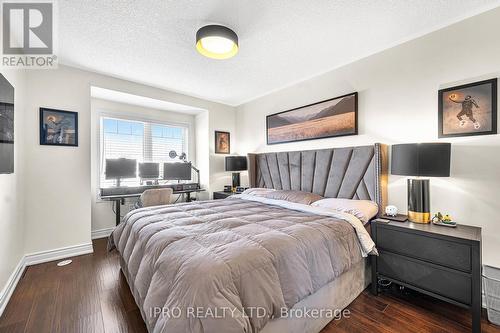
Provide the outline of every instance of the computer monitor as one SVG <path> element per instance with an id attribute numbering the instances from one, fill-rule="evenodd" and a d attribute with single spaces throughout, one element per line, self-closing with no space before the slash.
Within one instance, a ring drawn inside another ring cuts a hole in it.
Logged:
<path id="1" fill-rule="evenodd" d="M 191 165 L 190 161 L 189 163 L 179 162 L 181 163 L 164 163 L 163 165 L 164 177 L 163 175 L 164 180 L 191 180 Z"/>
<path id="2" fill-rule="evenodd" d="M 159 178 L 159 163 L 146 162 L 144 163 L 139 163 L 139 177 L 142 179 L 155 179 Z"/>
<path id="3" fill-rule="evenodd" d="M 120 158 L 118 159 L 106 159 L 106 163 L 105 176 L 106 179 L 116 179 L 135 178 L 137 173 L 137 161 L 134 159 L 130 159 Z"/>

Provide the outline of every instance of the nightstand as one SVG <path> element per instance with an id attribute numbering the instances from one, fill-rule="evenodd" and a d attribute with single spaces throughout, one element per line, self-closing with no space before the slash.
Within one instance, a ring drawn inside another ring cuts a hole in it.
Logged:
<path id="1" fill-rule="evenodd" d="M 213 192 L 213 198 L 214 200 L 219 199 L 224 199 L 235 194 L 236 193 L 231 192 L 217 191 L 215 192 Z"/>
<path id="2" fill-rule="evenodd" d="M 472 314 L 472 324 L 473 332 L 480 332 L 481 296 L 481 228 L 463 225 L 458 225 L 454 228 L 408 222 L 391 222 L 387 223 L 371 222 L 372 237 L 376 244 L 380 256 L 372 256 L 372 293 L 378 294 L 378 279 L 384 279 L 470 310 Z"/>

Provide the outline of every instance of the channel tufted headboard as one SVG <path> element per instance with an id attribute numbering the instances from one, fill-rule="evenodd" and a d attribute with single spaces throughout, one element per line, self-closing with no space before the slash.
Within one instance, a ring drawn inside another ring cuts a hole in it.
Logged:
<path id="1" fill-rule="evenodd" d="M 315 193 L 325 197 L 357 199 L 363 199 L 376 201 L 382 211 L 387 204 L 388 155 L 386 145 L 378 143 L 370 146 L 364 146 L 315 150 L 267 153 L 248 154 L 250 187 L 259 187 L 289 190 L 297 190 Z"/>

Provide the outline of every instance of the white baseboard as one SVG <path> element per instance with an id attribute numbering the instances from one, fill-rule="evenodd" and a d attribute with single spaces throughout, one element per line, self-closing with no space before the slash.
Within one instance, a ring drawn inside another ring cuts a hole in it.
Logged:
<path id="1" fill-rule="evenodd" d="M 23 274 L 26 267 L 25 261 L 25 257 L 23 256 L 13 271 L 0 295 L 0 316 L 2 315 L 19 281 Z"/>
<path id="2" fill-rule="evenodd" d="M 109 236 L 115 228 L 113 227 L 111 228 L 107 228 L 103 229 L 95 230 L 92 231 L 91 236 L 92 240 L 101 238 L 105 238 Z"/>
<path id="3" fill-rule="evenodd" d="M 27 254 L 23 256 L 14 270 L 2 292 L 0 295 L 0 316 L 2 315 L 15 289 L 27 266 L 38 264 L 81 255 L 93 253 L 93 247 L 91 243 L 72 246 L 46 251 L 43 251 L 35 253 Z"/>
<path id="4" fill-rule="evenodd" d="M 28 266 L 48 262 L 66 258 L 71 257 L 87 254 L 93 253 L 93 248 L 92 243 L 83 244 L 72 246 L 34 253 L 28 254 L 25 255 L 25 262 L 27 267 Z"/>

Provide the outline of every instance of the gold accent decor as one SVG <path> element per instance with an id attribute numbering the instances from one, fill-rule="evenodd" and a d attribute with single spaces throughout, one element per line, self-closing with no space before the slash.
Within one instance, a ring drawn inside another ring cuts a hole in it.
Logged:
<path id="1" fill-rule="evenodd" d="M 388 204 L 388 186 L 389 170 L 389 166 L 388 145 L 383 144 L 376 144 L 375 148 L 377 152 L 377 145 L 379 146 L 379 157 L 380 169 L 378 172 L 379 178 L 379 182 L 378 187 L 379 185 L 380 200 L 377 200 L 377 203 L 382 207 L 386 207 Z"/>
<path id="2" fill-rule="evenodd" d="M 430 223 L 431 219 L 430 213 L 428 212 L 418 212 L 408 211 L 408 218 L 411 222 L 427 224 L 428 223 Z"/>

